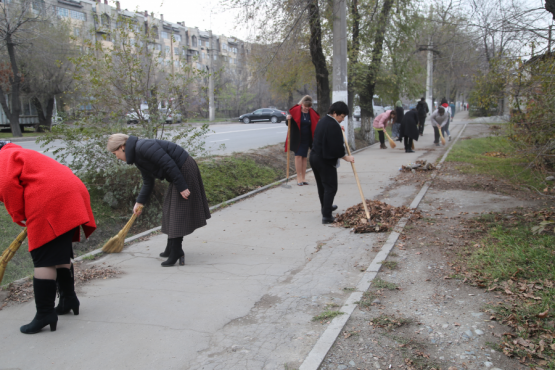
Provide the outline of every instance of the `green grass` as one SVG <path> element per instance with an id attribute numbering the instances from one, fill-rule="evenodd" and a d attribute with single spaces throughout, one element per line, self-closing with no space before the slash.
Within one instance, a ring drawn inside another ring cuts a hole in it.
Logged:
<path id="1" fill-rule="evenodd" d="M 340 311 L 334 311 L 326 310 L 326 311 L 318 315 L 313 317 L 312 321 L 320 321 L 329 320 L 335 318 L 336 316 L 343 315 L 344 313 Z"/>
<path id="2" fill-rule="evenodd" d="M 446 160 L 448 162 L 464 162 L 471 165 L 458 167 L 463 173 L 476 174 L 484 174 L 493 176 L 499 179 L 504 180 L 516 185 L 521 185 L 532 186 L 538 189 L 542 189 L 545 184 L 544 177 L 540 172 L 532 170 L 522 163 L 528 163 L 527 159 L 518 155 L 517 151 L 507 138 L 500 136 L 496 137 L 478 138 L 458 141 L 451 151 Z M 490 157 L 483 154 L 487 152 L 501 152 L 508 155 L 504 158 Z"/>
<path id="3" fill-rule="evenodd" d="M 32 260 L 28 251 L 27 239 L 17 251 L 11 261 L 7 265 L 6 271 L 2 283 L 4 285 L 17 279 L 33 274 L 33 265 Z M 13 241 L 23 229 L 23 228 L 13 222 L 2 203 L 0 206 L 0 252 L 3 252 Z"/>
<path id="4" fill-rule="evenodd" d="M 389 124 L 386 128 L 386 130 L 389 136 L 392 137 L 392 126 L 390 125 Z M 376 142 L 379 142 L 379 135 L 377 130 L 374 130 L 375 134 L 375 138 Z M 388 142 L 387 135 L 385 138 L 386 143 Z"/>
<path id="5" fill-rule="evenodd" d="M 210 204 L 217 204 L 271 183 L 279 178 L 279 174 L 271 168 L 257 165 L 254 160 L 245 158 L 235 158 L 231 157 L 215 161 L 211 160 L 198 163 L 201 172 L 207 197 Z"/>
<path id="6" fill-rule="evenodd" d="M 471 256 L 460 256 L 465 260 L 475 282 L 480 286 L 485 286 L 496 294 L 500 294 L 506 299 L 499 304 L 486 307 L 500 320 L 506 320 L 515 330 L 516 335 L 538 346 L 544 335 L 555 336 L 555 330 L 552 323 L 555 319 L 555 262 L 555 235 L 551 229 L 536 236 L 531 229 L 540 222 L 535 218 L 515 216 L 509 226 L 506 220 L 501 214 L 498 221 L 484 218 L 476 220 L 488 229 L 486 236 L 475 246 L 467 250 Z M 550 339 L 542 355 L 548 363 L 547 368 L 555 369 L 555 352 L 551 347 L 552 342 Z M 508 352 L 518 356 L 526 353 L 521 348 L 512 346 L 514 338 L 502 338 L 502 344 L 509 343 L 507 347 Z"/>
<path id="7" fill-rule="evenodd" d="M 379 289 L 383 289 L 394 290 L 398 288 L 398 285 L 394 283 L 384 281 L 384 280 L 377 278 L 372 282 L 372 287 Z"/>
<path id="8" fill-rule="evenodd" d="M 45 134 L 44 133 L 40 133 L 32 132 L 26 130 L 23 134 L 24 137 L 35 137 L 41 135 Z M 0 132 L 0 139 L 12 139 L 13 137 L 12 133 L 10 132 Z"/>

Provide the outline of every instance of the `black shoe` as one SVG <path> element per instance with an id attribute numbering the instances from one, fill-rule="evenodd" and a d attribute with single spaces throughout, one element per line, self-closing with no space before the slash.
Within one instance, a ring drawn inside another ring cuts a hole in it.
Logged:
<path id="1" fill-rule="evenodd" d="M 45 326 L 50 325 L 51 331 L 56 331 L 58 318 L 54 306 L 55 306 L 56 290 L 56 280 L 51 280 L 39 279 L 33 278 L 33 287 L 37 312 L 33 320 L 28 325 L 21 326 L 20 331 L 25 334 L 34 334 L 40 332 Z"/>
<path id="2" fill-rule="evenodd" d="M 332 212 L 337 210 L 338 208 L 338 206 L 336 205 L 332 205 L 331 209 L 332 211 Z"/>
<path id="3" fill-rule="evenodd" d="M 322 224 L 330 224 L 334 222 L 335 220 L 336 219 L 332 216 L 333 217 L 323 217 L 322 220 Z"/>
<path id="4" fill-rule="evenodd" d="M 406 150 L 406 153 L 415 153 L 415 150 L 414 152 L 411 148 L 410 150 Z"/>
<path id="5" fill-rule="evenodd" d="M 64 268 L 57 268 L 57 274 L 56 283 L 60 299 L 56 310 L 57 315 L 63 315 L 68 313 L 73 310 L 74 315 L 79 315 L 79 309 L 80 303 L 76 295 L 74 285 L 74 269 L 72 264 L 70 269 Z"/>
<path id="6" fill-rule="evenodd" d="M 170 239 L 170 254 L 167 260 L 160 264 L 164 267 L 169 267 L 174 265 L 179 259 L 179 265 L 183 266 L 185 263 L 185 257 L 184 252 L 182 249 L 182 243 L 183 237 L 178 238 L 174 238 Z"/>
<path id="7" fill-rule="evenodd" d="M 164 252 L 160 253 L 159 256 L 162 257 L 166 258 L 170 256 L 170 239 L 168 238 L 167 244 Z"/>

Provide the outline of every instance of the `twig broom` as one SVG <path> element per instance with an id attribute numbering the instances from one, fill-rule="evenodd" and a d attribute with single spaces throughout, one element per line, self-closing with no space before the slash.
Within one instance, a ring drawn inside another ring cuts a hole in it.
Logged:
<path id="1" fill-rule="evenodd" d="M 393 149 L 397 148 L 395 143 L 388 134 L 386 130 L 385 129 L 383 130 L 389 142 L 390 147 Z"/>
<path id="2" fill-rule="evenodd" d="M 12 258 L 23 242 L 27 236 L 27 228 L 25 228 L 10 245 L 2 254 L 0 257 L 0 286 L 3 279 L 7 264 Z"/>
<path id="3" fill-rule="evenodd" d="M 442 145 L 446 145 L 446 141 L 442 133 L 442 127 L 440 126 L 439 125 L 438 129 L 441 139 L 441 141 Z"/>
<path id="4" fill-rule="evenodd" d="M 360 183 L 358 175 L 354 163 L 351 163 L 352 168 L 354 173 L 357 184 L 364 208 L 367 220 L 370 222 L 370 216 L 367 203 L 366 202 Z M 351 156 L 351 152 L 348 143 L 347 139 L 344 132 L 343 131 L 343 135 L 348 155 Z"/>
<path id="5" fill-rule="evenodd" d="M 102 251 L 106 253 L 120 253 L 124 246 L 125 239 L 137 216 L 135 212 L 130 219 L 124 227 L 116 236 L 111 238 L 102 248 Z M 141 206 L 138 211 L 142 210 Z"/>

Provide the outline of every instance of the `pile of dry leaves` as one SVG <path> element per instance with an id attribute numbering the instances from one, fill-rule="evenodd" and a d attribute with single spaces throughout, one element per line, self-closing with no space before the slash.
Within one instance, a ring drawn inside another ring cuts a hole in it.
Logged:
<path id="1" fill-rule="evenodd" d="M 483 155 L 490 157 L 503 158 L 507 157 L 507 154 L 500 152 L 487 152 Z"/>
<path id="2" fill-rule="evenodd" d="M 106 267 L 102 266 L 94 266 L 86 267 L 82 262 L 74 263 L 75 275 L 75 285 L 78 286 L 96 279 L 106 279 L 115 277 L 117 275 L 123 273 L 118 269 L 110 266 Z M 4 302 L 0 302 L 0 309 L 4 308 L 9 303 L 24 303 L 34 298 L 32 280 L 28 280 L 21 284 L 10 283 L 7 288 L 8 292 L 8 295 Z"/>
<path id="3" fill-rule="evenodd" d="M 410 219 L 417 219 L 422 217 L 420 211 L 411 209 L 405 206 L 397 207 L 375 200 L 366 200 L 367 205 L 370 215 L 370 223 L 367 219 L 363 204 L 360 203 L 347 209 L 345 213 L 338 215 L 335 220 L 335 225 L 347 228 L 352 228 L 355 233 L 384 232 L 391 230 L 400 219 L 406 214 L 410 214 Z"/>
<path id="4" fill-rule="evenodd" d="M 435 165 L 431 163 L 429 163 L 425 160 L 419 160 L 414 163 L 409 164 L 407 165 L 403 165 L 401 168 L 401 172 L 423 171 L 430 171 L 435 170 L 437 169 Z"/>

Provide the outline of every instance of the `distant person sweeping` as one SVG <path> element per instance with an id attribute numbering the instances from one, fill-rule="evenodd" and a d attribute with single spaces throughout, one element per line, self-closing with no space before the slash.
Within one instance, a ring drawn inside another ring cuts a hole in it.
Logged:
<path id="1" fill-rule="evenodd" d="M 404 141 L 405 151 L 407 153 L 414 153 L 413 146 L 413 141 L 418 141 L 419 135 L 418 124 L 419 120 L 418 113 L 416 109 L 412 109 L 405 114 L 401 123 L 399 141 Z"/>
<path id="2" fill-rule="evenodd" d="M 423 134 L 425 123 L 426 117 L 429 112 L 429 108 L 427 102 L 426 102 L 424 97 L 422 97 L 420 101 L 418 103 L 416 107 L 417 114 L 418 118 L 418 127 L 419 135 L 422 136 Z"/>
<path id="3" fill-rule="evenodd" d="M 185 265 L 185 256 L 182 247 L 183 237 L 188 235 L 207 224 L 206 220 L 211 218 L 208 204 L 200 172 L 195 161 L 186 150 L 174 143 L 168 141 L 153 139 L 141 139 L 123 134 L 114 134 L 108 138 L 107 149 L 119 159 L 130 165 L 136 165 L 143 177 L 143 184 L 133 210 L 135 214 L 140 215 L 143 207 L 150 197 L 156 178 L 166 180 L 170 182 L 164 197 L 162 223 L 162 232 L 168 235 L 167 245 L 165 251 L 159 255 L 168 259 L 160 265 L 165 267 L 172 266 L 179 260 L 180 265 Z"/>
<path id="4" fill-rule="evenodd" d="M 387 128 L 388 123 L 393 124 L 396 120 L 396 112 L 392 110 L 388 110 L 383 113 L 377 116 L 376 117 L 373 122 L 373 127 L 378 133 L 380 144 L 380 149 L 387 149 L 387 146 L 385 144 L 385 133 L 384 133 Z"/>
<path id="5" fill-rule="evenodd" d="M 401 101 L 397 101 L 395 107 L 395 114 L 396 112 L 395 122 L 392 126 L 392 133 L 393 139 L 398 139 L 399 137 L 399 132 L 402 120 L 404 117 L 404 109 Z"/>
<path id="6" fill-rule="evenodd" d="M 305 180 L 307 165 L 308 149 L 312 148 L 314 132 L 320 117 L 316 111 L 312 107 L 312 99 L 308 94 L 300 100 L 298 104 L 293 107 L 289 110 L 290 114 L 287 116 L 286 125 L 290 119 L 292 119 L 290 136 L 291 138 L 290 149 L 295 152 L 295 166 L 297 174 L 297 186 L 310 185 Z M 288 144 L 286 139 L 285 150 L 287 153 Z"/>
<path id="7" fill-rule="evenodd" d="M 88 238 L 96 228 L 94 217 L 90 205 L 90 198 L 87 188 L 69 168 L 44 155 L 32 150 L 24 149 L 14 143 L 4 143 L 0 141 L 0 202 L 3 202 L 13 221 L 19 225 L 27 228 L 29 249 L 34 265 L 33 287 L 37 312 L 33 320 L 20 328 L 21 332 L 27 334 L 37 333 L 46 326 L 50 325 L 51 332 L 57 329 L 58 316 L 72 311 L 75 315 L 79 314 L 80 303 L 75 293 L 73 267 L 71 263 L 73 256 L 72 242 L 80 241 L 80 226 Z M 60 294 L 59 305 L 55 307 L 56 289 Z"/>
<path id="8" fill-rule="evenodd" d="M 332 204 L 338 189 L 337 167 L 339 167 L 339 158 L 354 164 L 354 157 L 346 155 L 342 130 L 340 124 L 350 112 L 347 106 L 344 102 L 339 101 L 332 104 L 328 110 L 328 114 L 319 121 L 314 134 L 314 139 L 313 148 L 310 155 L 310 163 L 316 180 L 321 207 L 322 217 L 322 224 L 328 224 L 334 222 L 334 218 L 331 213 L 338 207 Z"/>

